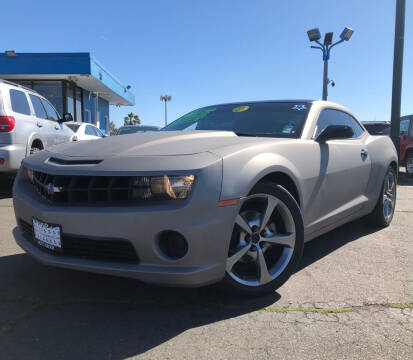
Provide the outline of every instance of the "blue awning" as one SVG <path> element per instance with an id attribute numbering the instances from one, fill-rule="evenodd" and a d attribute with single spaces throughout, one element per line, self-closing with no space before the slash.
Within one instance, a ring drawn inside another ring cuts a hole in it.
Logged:
<path id="1" fill-rule="evenodd" d="M 16 53 L 16 56 L 8 56 L 5 54 L 0 54 L 0 77 L 10 80 L 16 79 L 39 80 L 69 80 L 73 81 L 80 87 L 89 91 L 98 92 L 100 97 L 106 100 L 112 105 L 134 105 L 135 101 L 134 94 L 129 90 L 97 61 L 90 53 Z"/>

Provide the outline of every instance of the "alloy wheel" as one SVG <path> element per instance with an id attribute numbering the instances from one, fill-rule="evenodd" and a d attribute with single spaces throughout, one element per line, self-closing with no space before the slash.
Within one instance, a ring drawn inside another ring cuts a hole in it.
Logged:
<path id="1" fill-rule="evenodd" d="M 383 215 L 387 222 L 389 222 L 394 214 L 396 195 L 396 181 L 394 173 L 391 171 L 389 171 L 386 176 L 384 183 L 383 196 Z"/>
<path id="2" fill-rule="evenodd" d="M 262 286 L 276 279 L 288 265 L 292 257 L 296 241 L 296 233 L 295 224 L 291 212 L 284 202 L 274 196 L 267 194 L 254 194 L 245 198 L 235 221 L 226 267 L 227 274 L 238 283 L 249 286 Z"/>

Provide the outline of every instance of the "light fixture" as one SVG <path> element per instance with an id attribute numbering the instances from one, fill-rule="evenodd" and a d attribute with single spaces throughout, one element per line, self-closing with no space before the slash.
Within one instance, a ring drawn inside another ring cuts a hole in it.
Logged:
<path id="1" fill-rule="evenodd" d="M 317 41 L 321 39 L 321 36 L 320 32 L 318 28 L 315 28 L 308 31 L 307 32 L 309 40 L 310 41 Z"/>
<path id="2" fill-rule="evenodd" d="M 354 30 L 348 27 L 345 27 L 341 34 L 340 33 L 340 38 L 345 41 L 348 41 L 351 37 L 354 32 Z"/>
<path id="3" fill-rule="evenodd" d="M 325 34 L 324 41 L 324 45 L 327 46 L 332 44 L 333 36 L 333 32 L 329 32 Z"/>

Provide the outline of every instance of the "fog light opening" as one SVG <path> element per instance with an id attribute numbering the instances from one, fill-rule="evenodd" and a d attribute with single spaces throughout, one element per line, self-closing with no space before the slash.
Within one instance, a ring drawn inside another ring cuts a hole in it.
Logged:
<path id="1" fill-rule="evenodd" d="M 159 249 L 162 254 L 166 257 L 173 260 L 177 260 L 183 258 L 187 254 L 188 250 L 188 243 L 184 236 L 177 232 L 173 231 L 164 231 L 159 235 L 158 244 Z"/>

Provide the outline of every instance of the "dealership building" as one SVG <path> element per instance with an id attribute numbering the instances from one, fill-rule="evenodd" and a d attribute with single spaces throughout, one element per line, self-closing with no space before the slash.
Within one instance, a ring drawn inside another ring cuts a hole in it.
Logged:
<path id="1" fill-rule="evenodd" d="M 7 51 L 0 55 L 0 77 L 33 89 L 48 99 L 61 114 L 67 112 L 72 114 L 75 121 L 92 123 L 96 125 L 104 132 L 109 133 L 109 105 L 124 106 L 134 105 L 134 95 L 130 90 L 130 86 L 123 85 L 89 53 L 17 53 L 13 51 Z"/>

